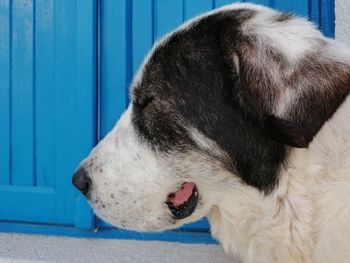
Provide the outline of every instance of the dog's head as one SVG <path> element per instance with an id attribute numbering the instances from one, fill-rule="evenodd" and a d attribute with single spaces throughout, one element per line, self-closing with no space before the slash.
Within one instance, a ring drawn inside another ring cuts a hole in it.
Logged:
<path id="1" fill-rule="evenodd" d="M 280 172 L 286 164 L 290 152 L 295 147 L 307 147 L 321 127 L 332 115 L 347 95 L 349 87 L 349 62 L 341 60 L 341 52 L 334 51 L 334 42 L 322 36 L 310 22 L 292 15 L 253 5 L 235 4 L 194 19 L 170 34 L 153 48 L 134 80 L 131 89 L 131 103 L 112 131 L 97 145 L 82 163 L 73 180 L 76 186 L 85 194 L 97 215 L 118 227 L 143 231 L 154 231 L 172 228 L 205 216 L 213 206 L 219 205 L 221 198 L 243 185 L 269 195 L 278 182 Z"/>

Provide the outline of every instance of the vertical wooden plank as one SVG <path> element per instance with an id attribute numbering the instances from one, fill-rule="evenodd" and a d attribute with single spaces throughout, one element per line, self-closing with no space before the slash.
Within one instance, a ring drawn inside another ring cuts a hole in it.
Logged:
<path id="1" fill-rule="evenodd" d="M 77 60 L 76 67 L 76 106 L 75 106 L 77 118 L 76 119 L 75 140 L 76 147 L 75 158 L 76 165 L 86 156 L 96 143 L 96 122 L 97 114 L 96 110 L 97 96 L 96 98 L 97 86 L 96 47 L 96 0 L 77 0 L 77 10 L 76 14 L 77 24 L 77 38 L 76 43 L 77 47 L 76 60 Z"/>
<path id="2" fill-rule="evenodd" d="M 214 0 L 215 2 L 215 8 L 220 7 L 225 5 L 234 3 L 238 2 L 242 2 L 243 1 L 231 0 Z"/>
<path id="3" fill-rule="evenodd" d="M 76 76 L 77 72 L 76 57 L 77 52 L 76 43 L 77 36 L 76 17 L 76 1 L 54 0 L 54 41 L 55 45 L 54 56 L 54 109 L 55 131 L 54 139 L 55 157 L 55 187 L 58 201 L 56 205 L 56 216 L 57 221 L 65 223 L 74 222 L 75 210 L 75 206 L 71 204 L 75 197 L 75 193 L 71 184 L 71 179 L 76 163 L 72 161 L 75 160 L 75 149 L 76 145 L 75 138 L 76 121 L 77 117 L 76 102 L 78 94 L 76 92 Z"/>
<path id="4" fill-rule="evenodd" d="M 274 0 L 251 0 L 253 1 L 248 1 L 256 4 L 258 4 L 263 5 L 271 7 L 275 6 L 274 5 Z"/>
<path id="5" fill-rule="evenodd" d="M 10 107 L 11 109 L 10 100 L 11 100 L 10 93 L 10 65 L 11 57 L 10 59 L 11 31 L 10 23 L 11 17 L 11 9 L 10 0 L 4 0 L 0 2 L 0 73 L 0 144 L 0 185 L 8 185 L 10 182 L 10 141 L 11 137 L 10 120 Z"/>
<path id="6" fill-rule="evenodd" d="M 309 16 L 312 21 L 317 24 L 320 29 L 321 19 L 321 5 L 320 0 L 309 0 Z"/>
<path id="7" fill-rule="evenodd" d="M 77 0 L 77 44 L 76 95 L 76 112 L 77 116 L 75 130 L 75 153 L 73 162 L 76 167 L 95 145 L 97 139 L 96 132 L 97 102 L 96 98 L 97 84 L 96 80 L 97 74 L 96 61 L 96 30 L 97 6 L 95 0 Z M 75 190 L 76 201 L 75 226 L 81 228 L 94 228 L 94 217 L 91 209 L 87 203 L 86 199 L 79 193 Z"/>
<path id="8" fill-rule="evenodd" d="M 78 228 L 85 229 L 95 229 L 96 225 L 97 219 L 92 210 L 86 199 L 82 194 L 78 194 L 76 197 L 75 202 L 76 200 L 76 206 L 74 226 Z"/>
<path id="9" fill-rule="evenodd" d="M 155 36 L 156 40 L 173 30 L 177 27 L 182 24 L 183 20 L 183 0 L 155 0 Z"/>
<path id="10" fill-rule="evenodd" d="M 15 185 L 34 185 L 34 179 L 33 175 L 34 169 L 34 147 L 33 140 L 34 136 L 33 121 L 34 116 L 33 95 L 33 86 L 34 82 L 33 73 L 33 0 L 13 0 L 12 3 L 12 77 L 12 183 Z"/>
<path id="11" fill-rule="evenodd" d="M 184 5 L 184 19 L 187 20 L 195 16 L 199 15 L 212 9 L 213 7 L 213 0 L 203 0 L 199 1 L 193 0 L 185 0 Z"/>
<path id="12" fill-rule="evenodd" d="M 53 72 L 54 40 L 53 36 L 54 30 L 54 0 L 35 0 L 36 8 L 35 17 L 36 21 L 35 26 L 35 60 L 36 64 L 35 77 L 36 81 L 35 92 L 35 105 L 36 113 L 35 111 L 36 149 L 36 180 L 38 186 L 53 186 L 54 162 L 54 153 L 55 149 L 52 143 L 54 134 L 55 122 L 53 117 L 54 115 L 54 70 Z"/>
<path id="13" fill-rule="evenodd" d="M 298 15 L 307 17 L 309 14 L 309 1 L 303 0 L 295 0 L 291 1 L 279 0 L 275 0 L 275 3 L 273 7 L 280 10 L 292 12 L 298 14 Z"/>
<path id="14" fill-rule="evenodd" d="M 335 9 L 334 4 L 335 6 L 334 0 L 320 0 L 321 2 L 321 22 L 320 20 L 321 29 L 326 36 L 330 37 L 334 37 L 335 27 Z"/>
<path id="15" fill-rule="evenodd" d="M 151 48 L 154 40 L 153 31 L 153 0 L 134 0 L 132 7 L 132 68 L 133 76 L 140 66 L 144 58 L 147 53 Z"/>
<path id="16" fill-rule="evenodd" d="M 101 2 L 101 106 L 101 132 L 102 138 L 113 127 L 119 117 L 125 109 L 127 104 L 127 83 L 130 65 L 130 60 L 128 52 L 128 47 L 127 16 L 127 0 L 121 0 L 117 1 L 111 0 L 106 0 Z"/>

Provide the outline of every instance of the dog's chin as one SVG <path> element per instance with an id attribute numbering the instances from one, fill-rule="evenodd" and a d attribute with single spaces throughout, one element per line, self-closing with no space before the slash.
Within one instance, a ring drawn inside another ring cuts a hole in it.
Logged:
<path id="1" fill-rule="evenodd" d="M 100 219 L 107 223 L 111 226 L 116 228 L 130 231 L 143 232 L 161 232 L 178 228 L 186 224 L 191 223 L 204 217 L 200 208 L 196 208 L 190 216 L 181 219 L 175 218 L 170 209 L 166 209 L 162 215 L 163 216 L 157 216 L 154 218 L 150 218 L 143 220 L 139 220 L 135 221 L 133 217 L 130 220 L 118 218 L 118 217 L 110 214 L 98 208 L 95 209 L 92 204 L 91 205 L 96 216 Z M 142 216 L 138 217 L 142 219 Z"/>
<path id="2" fill-rule="evenodd" d="M 193 222 L 199 219 L 191 220 L 186 219 L 180 220 L 176 220 L 171 223 L 168 220 L 164 219 L 164 222 L 159 223 L 159 219 L 157 223 L 158 224 L 149 223 L 151 224 L 135 225 L 123 225 L 119 222 L 108 221 L 108 220 L 98 216 L 101 219 L 112 226 L 112 227 L 129 231 L 133 231 L 141 233 L 155 233 L 167 231 L 177 229 L 185 225 Z"/>
<path id="3" fill-rule="evenodd" d="M 120 229 L 131 231 L 142 232 L 162 232 L 167 230 L 171 230 L 175 228 L 179 227 L 184 224 L 177 221 L 179 220 L 174 220 L 171 216 L 163 218 L 159 217 L 153 220 L 138 222 L 137 223 L 133 222 L 133 223 L 127 220 L 121 220 L 117 218 L 112 218 L 109 216 L 104 215 L 101 211 L 94 210 L 94 212 L 98 218 L 109 224 L 111 226 L 115 228 Z"/>

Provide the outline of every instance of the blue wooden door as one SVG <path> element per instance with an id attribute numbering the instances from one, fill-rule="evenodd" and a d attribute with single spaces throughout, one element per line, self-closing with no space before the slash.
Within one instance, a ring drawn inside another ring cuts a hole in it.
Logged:
<path id="1" fill-rule="evenodd" d="M 93 219 L 84 199 L 78 196 L 71 185 L 71 175 L 78 163 L 95 143 L 96 133 L 96 113 L 95 56 L 96 52 L 95 17 L 96 4 L 94 0 L 0 0 L 0 221 L 55 224 L 84 227 L 91 227 Z"/>
<path id="2" fill-rule="evenodd" d="M 102 0 L 101 5 L 101 125 L 102 137 L 111 129 L 128 104 L 128 87 L 130 82 L 153 43 L 162 36 L 177 27 L 185 21 L 199 14 L 221 6 L 235 2 L 246 2 L 244 1 L 219 0 L 119 0 Z M 330 0 L 253 0 L 252 2 L 295 13 L 304 16 L 309 17 L 319 25 L 326 35 L 333 36 L 334 28 L 334 2 Z M 197 231 L 208 231 L 209 227 L 206 220 L 202 220 L 184 227 L 182 229 Z M 102 221 L 101 226 L 107 226 Z"/>

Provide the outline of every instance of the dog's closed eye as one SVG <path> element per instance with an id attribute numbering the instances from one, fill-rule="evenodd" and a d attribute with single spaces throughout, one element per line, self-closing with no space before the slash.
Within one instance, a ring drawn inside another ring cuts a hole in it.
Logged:
<path id="1" fill-rule="evenodd" d="M 152 100 L 153 102 L 154 97 L 152 96 L 148 96 L 150 97 L 142 97 L 137 99 L 133 102 L 134 106 L 139 107 L 137 108 L 144 109 Z"/>

